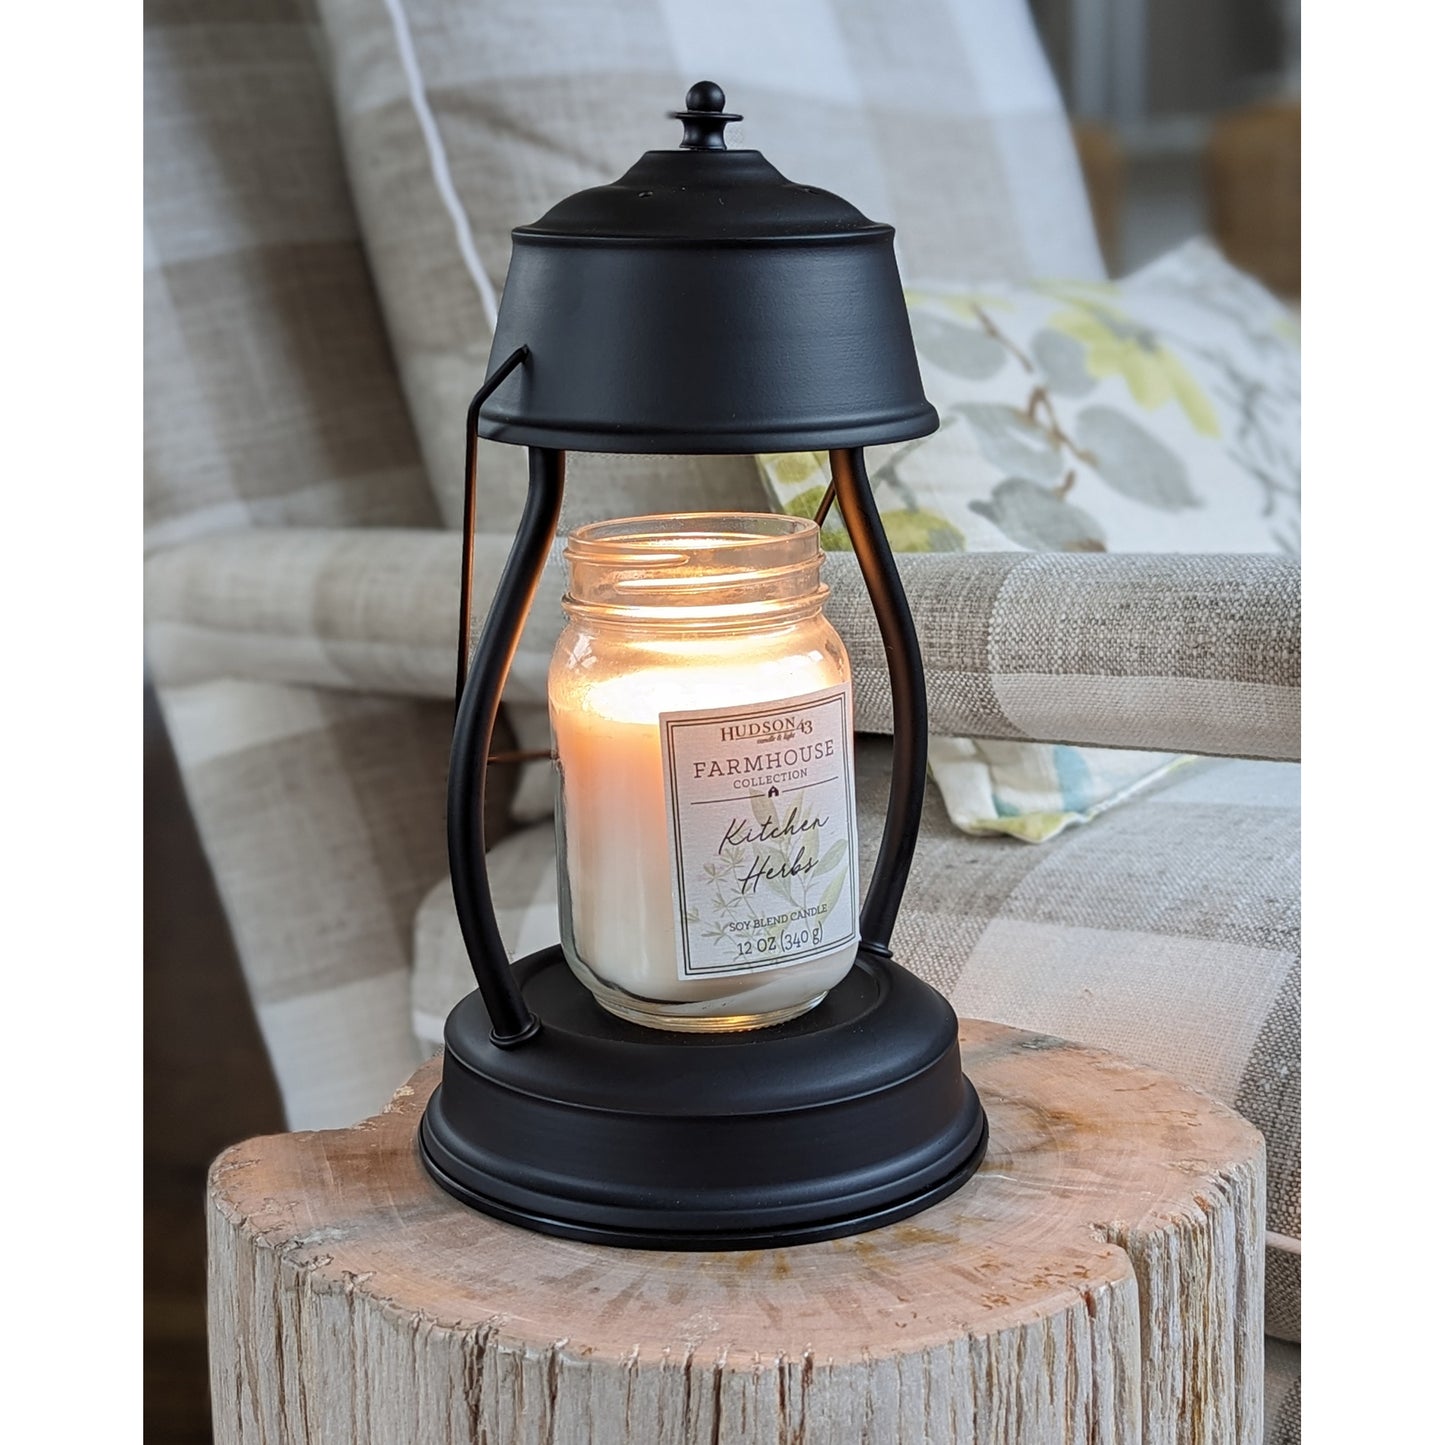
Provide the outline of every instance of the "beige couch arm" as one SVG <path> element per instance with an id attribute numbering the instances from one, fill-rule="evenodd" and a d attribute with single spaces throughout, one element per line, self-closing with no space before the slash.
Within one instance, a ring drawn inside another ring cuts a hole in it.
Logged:
<path id="1" fill-rule="evenodd" d="M 368 529 L 320 530 L 280 528 L 222 534 L 166 550 L 146 560 L 146 641 L 149 666 L 162 686 L 190 685 L 223 677 L 422 697 L 449 697 L 454 683 L 459 538 L 438 530 Z M 482 595 L 500 570 L 505 553 L 490 555 L 494 539 L 479 538 L 477 568 Z"/>
<path id="2" fill-rule="evenodd" d="M 1040 741 L 1284 760 L 1298 760 L 1300 744 L 1300 578 L 1298 562 L 1283 557 L 1243 555 L 1089 555 L 979 552 L 965 556 L 913 555 L 898 559 L 924 653 L 931 732 L 943 735 Z M 854 668 L 858 727 L 864 731 L 891 731 L 886 659 L 855 565 L 850 557 L 828 575 L 836 590 L 828 610 L 848 646 Z"/>
<path id="3" fill-rule="evenodd" d="M 241 957 L 244 972 L 293 1128 L 334 1127 L 373 1113 L 418 1061 L 409 1005 L 412 922 L 423 897 L 446 872 L 445 785 L 451 728 L 457 539 L 438 531 L 298 531 L 278 529 L 220 536 L 156 554 L 147 564 L 147 655 L 195 817 Z M 500 836 L 513 777 L 488 787 L 488 837 Z"/>
<path id="4" fill-rule="evenodd" d="M 920 635 L 928 681 L 932 733 L 1284 759 L 1299 756 L 1300 609 L 1298 564 L 1278 557 L 982 553 L 965 555 L 905 555 L 898 560 Z M 157 679 L 169 686 L 228 676 L 435 698 L 449 698 L 453 684 L 459 539 L 454 533 L 389 529 L 289 530 L 243 532 L 197 542 L 152 557 L 147 568 L 148 650 Z M 883 647 L 853 558 L 833 554 L 824 573 L 834 590 L 827 607 L 853 658 L 860 729 L 887 733 L 891 717 Z M 549 566 L 515 662 L 507 699 L 543 702 L 547 663 L 560 621 L 560 574 Z M 482 607 L 505 560 L 505 542 L 478 538 L 477 596 Z"/>

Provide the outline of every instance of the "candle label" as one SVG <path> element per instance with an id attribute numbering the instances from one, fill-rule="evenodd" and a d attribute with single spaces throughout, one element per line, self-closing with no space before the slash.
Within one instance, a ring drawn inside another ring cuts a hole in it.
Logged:
<path id="1" fill-rule="evenodd" d="M 751 707 L 662 713 L 660 719 L 680 980 L 748 974 L 802 962 L 858 942 L 859 904 L 850 688 L 846 685 Z"/>

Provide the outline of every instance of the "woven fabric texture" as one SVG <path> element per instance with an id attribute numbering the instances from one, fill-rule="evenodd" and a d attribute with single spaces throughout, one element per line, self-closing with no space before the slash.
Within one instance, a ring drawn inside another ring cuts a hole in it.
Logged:
<path id="1" fill-rule="evenodd" d="M 1299 757 L 1300 616 L 1298 563 L 1283 557 L 1178 556 L 982 553 L 963 556 L 919 555 L 899 559 L 927 666 L 930 732 L 952 736 L 1041 740 L 1279 759 Z M 864 731 L 890 731 L 884 651 L 861 588 L 841 587 L 830 604 L 830 614 L 848 646 L 854 669 L 857 725 Z"/>
<path id="2" fill-rule="evenodd" d="M 145 33 L 145 512 L 149 549 L 248 525 L 430 525 L 437 520 L 381 319 L 347 186 L 323 73 L 318 28 L 308 5 L 279 0 L 261 7 L 242 0 L 206 0 L 192 5 L 148 6 Z"/>
<path id="3" fill-rule="evenodd" d="M 1166 1069 L 1238 1109 L 1265 1133 L 1269 1160 L 1268 1227 L 1283 1242 L 1270 1250 L 1266 1310 L 1271 1334 L 1298 1337 L 1300 1051 L 1298 898 L 1298 769 L 1280 764 L 1201 760 L 1120 810 L 1036 850 L 958 834 L 932 791 L 893 946 L 897 958 L 945 994 L 961 1015 L 986 1018 L 1100 1046 Z M 513 957 L 558 941 L 554 832 L 546 822 L 508 838 L 489 857 L 489 874 L 503 936 Z M 418 915 L 412 1016 L 420 1045 L 436 1047 L 446 1011 L 474 985 L 455 920 L 449 884 L 432 891 Z M 857 753 L 864 873 L 871 865 L 886 803 L 889 745 L 866 738 Z"/>
<path id="4" fill-rule="evenodd" d="M 286 594 L 286 527 L 434 526 L 438 519 L 390 352 L 347 186 L 314 8 L 303 0 L 202 0 L 147 6 L 145 33 L 145 541 L 153 561 L 220 533 L 274 552 L 267 584 Z M 406 1015 L 411 916 L 445 862 L 440 809 L 450 715 L 441 705 L 273 684 L 264 667 L 209 669 L 201 679 L 167 667 L 164 631 L 147 633 L 148 657 L 195 813 L 293 1125 L 346 1124 L 376 1108 L 380 1081 L 401 1078 L 416 1058 Z M 157 600 L 147 582 L 147 616 L 155 618 Z M 198 623 L 173 616 L 182 632 Z"/>
<path id="5" fill-rule="evenodd" d="M 446 868 L 444 788 L 451 719 L 445 704 L 241 680 L 222 680 L 157 689 L 200 836 L 213 871 L 292 1128 L 337 1126 L 373 1113 L 420 1059 L 407 1023 L 412 920 L 422 897 Z"/>
<path id="6" fill-rule="evenodd" d="M 929 685 L 930 728 L 935 733 L 1291 759 L 1299 752 L 1300 616 L 1298 563 L 1286 558 L 983 553 L 901 556 L 898 561 L 921 639 Z M 448 533 L 381 529 L 348 533 L 296 530 L 208 539 L 155 556 L 148 565 L 148 635 L 152 666 L 164 681 L 178 683 L 233 676 L 449 698 L 454 684 L 458 538 Z M 857 725 L 865 732 L 891 732 L 891 706 L 883 645 L 854 559 L 834 553 L 828 560 L 829 611 L 854 665 Z M 544 705 L 547 666 L 561 620 L 559 575 L 549 571 L 535 602 L 508 684 L 514 703 Z M 479 567 L 500 566 L 507 543 L 487 536 L 478 541 Z"/>

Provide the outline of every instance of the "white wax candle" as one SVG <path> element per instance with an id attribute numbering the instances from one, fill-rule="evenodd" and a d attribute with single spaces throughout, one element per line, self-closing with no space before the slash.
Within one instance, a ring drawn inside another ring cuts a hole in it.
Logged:
<path id="1" fill-rule="evenodd" d="M 768 657 L 754 638 L 651 641 L 650 665 L 605 677 L 593 686 L 578 678 L 552 700 L 552 722 L 564 796 L 565 856 L 575 951 L 601 979 L 642 998 L 674 1003 L 723 998 L 746 990 L 746 1012 L 760 1014 L 825 991 L 851 966 L 854 945 L 749 977 L 680 978 L 660 714 L 697 710 L 722 710 L 789 699 L 838 686 L 837 662 L 816 651 Z"/>

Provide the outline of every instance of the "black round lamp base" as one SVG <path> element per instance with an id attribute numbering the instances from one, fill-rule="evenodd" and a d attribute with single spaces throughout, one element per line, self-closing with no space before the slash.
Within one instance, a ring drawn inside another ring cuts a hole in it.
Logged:
<path id="1" fill-rule="evenodd" d="M 442 1081 L 423 1115 L 419 1138 L 424 1166 L 444 1189 L 479 1211 L 534 1230 L 604 1244 L 657 1249 L 748 1249 L 828 1239 L 873 1229 L 916 1213 L 958 1189 L 979 1167 L 987 1146 L 987 1122 L 977 1094 L 961 1069 L 954 1012 L 938 992 L 881 955 L 862 950 L 851 973 L 808 1015 L 769 1029 L 719 1035 L 678 1035 L 632 1025 L 603 1011 L 569 971 L 559 947 L 518 962 L 515 977 L 542 1030 L 514 1049 L 496 1048 L 479 994 L 462 999 L 447 1020 Z"/>

